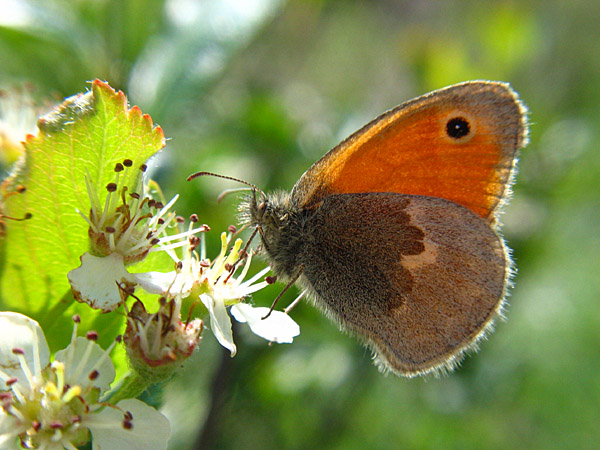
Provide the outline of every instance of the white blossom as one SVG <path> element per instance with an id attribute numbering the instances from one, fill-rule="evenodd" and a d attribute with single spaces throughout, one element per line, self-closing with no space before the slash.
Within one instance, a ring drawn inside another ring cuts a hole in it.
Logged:
<path id="1" fill-rule="evenodd" d="M 170 434 L 170 424 L 162 414 L 138 400 L 124 400 L 115 405 L 98 401 L 100 396 L 107 390 L 114 379 L 115 371 L 108 352 L 95 343 L 97 336 L 94 332 L 88 332 L 87 338 L 77 336 L 77 317 L 71 342 L 67 348 L 56 353 L 54 360 L 50 362 L 48 346 L 42 330 L 37 322 L 21 314 L 9 312 L 0 312 L 0 449 L 20 449 L 19 442 L 27 448 L 74 450 L 91 439 L 94 450 L 130 450 L 134 449 L 165 450 Z"/>

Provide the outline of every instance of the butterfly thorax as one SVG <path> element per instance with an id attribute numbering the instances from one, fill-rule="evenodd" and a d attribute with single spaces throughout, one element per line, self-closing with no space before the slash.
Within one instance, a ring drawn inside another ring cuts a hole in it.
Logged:
<path id="1" fill-rule="evenodd" d="M 302 247 L 302 231 L 306 222 L 307 213 L 290 205 L 290 195 L 282 191 L 258 198 L 254 195 L 249 197 L 245 203 L 241 205 L 242 220 L 254 227 L 258 228 L 262 246 L 262 251 L 267 254 L 272 270 L 281 278 L 288 279 L 294 277 L 301 269 L 298 261 L 301 255 Z"/>

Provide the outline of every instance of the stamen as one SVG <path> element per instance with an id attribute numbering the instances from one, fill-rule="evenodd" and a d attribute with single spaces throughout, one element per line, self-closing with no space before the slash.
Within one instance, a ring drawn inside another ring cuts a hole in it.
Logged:
<path id="1" fill-rule="evenodd" d="M 98 233 L 98 228 L 97 230 L 96 226 L 92 220 L 89 219 L 87 215 L 83 214 L 80 210 L 76 208 L 76 212 L 85 220 L 95 233 Z M 91 208 L 91 214 L 94 215 L 95 215 L 93 208 L 92 210 Z"/>
<path id="2" fill-rule="evenodd" d="M 100 210 L 100 202 L 97 193 L 96 189 L 92 189 L 91 182 L 91 177 L 89 173 L 86 168 L 87 173 L 85 177 L 86 186 L 91 205 L 91 211 L 93 216 L 95 216 L 95 212 Z M 92 222 L 95 222 L 96 217 L 92 217 Z"/>
<path id="3" fill-rule="evenodd" d="M 206 243 L 205 236 L 203 233 L 201 236 L 201 240 L 200 249 L 201 247 L 200 258 L 202 260 L 206 260 Z"/>
<path id="4" fill-rule="evenodd" d="M 68 377 L 71 381 L 75 381 L 79 380 L 83 371 L 89 360 L 92 351 L 95 344 L 93 341 L 89 340 L 88 339 L 86 348 L 84 354 L 80 360 L 72 376 Z M 76 342 L 75 340 L 73 347 L 75 347 Z"/>
<path id="5" fill-rule="evenodd" d="M 65 384 L 64 381 L 64 373 L 65 367 L 63 363 L 56 360 L 52 362 L 51 366 L 55 371 L 56 376 L 57 380 L 57 389 L 59 393 L 65 392 L 64 391 Z"/>
<path id="6" fill-rule="evenodd" d="M 287 314 L 296 306 L 305 295 L 307 291 L 305 290 L 303 290 L 289 306 L 282 311 L 286 314 Z"/>
<path id="7" fill-rule="evenodd" d="M 259 279 L 260 279 L 267 273 L 272 269 L 270 267 L 266 267 L 251 278 L 242 284 L 245 285 L 250 285 L 252 284 Z M 251 254 L 249 254 L 249 258 L 251 261 Z M 268 281 L 266 283 L 270 284 Z"/>
<path id="8" fill-rule="evenodd" d="M 12 352 L 14 353 L 19 361 L 20 366 L 26 377 L 30 387 L 32 390 L 34 387 L 34 382 L 33 375 L 24 356 L 24 351 L 19 348 L 13 348 Z M 33 342 L 37 342 L 36 338 Z M 35 361 L 34 363 L 34 371 L 35 369 Z M 38 358 L 39 360 L 39 355 Z"/>
<path id="9" fill-rule="evenodd" d="M 240 274 L 236 279 L 234 279 L 235 286 L 245 286 L 249 284 L 250 283 L 245 282 L 241 284 L 240 284 L 245 278 L 249 270 L 251 264 L 252 256 L 250 253 L 247 257 L 246 262 L 244 265 Z M 240 261 L 239 259 L 235 262 L 237 263 Z"/>
<path id="10" fill-rule="evenodd" d="M 191 236 L 203 231 L 203 227 L 199 227 L 188 231 L 176 234 L 163 237 L 160 238 L 161 243 L 169 242 L 172 241 L 187 238 L 185 237 Z"/>
<path id="11" fill-rule="evenodd" d="M 92 372 L 98 372 L 98 370 L 110 356 L 110 354 L 116 345 L 122 341 L 122 335 L 118 335 L 115 339 L 107 349 L 103 351 L 102 355 L 96 362 L 92 368 Z"/>
<path id="12" fill-rule="evenodd" d="M 98 337 L 98 333 L 95 331 L 91 330 L 86 333 L 86 339 L 90 340 L 91 341 L 97 341 Z"/>
<path id="13" fill-rule="evenodd" d="M 61 395 L 57 387 L 54 383 L 49 381 L 45 384 L 44 389 L 46 395 L 50 397 L 53 401 L 60 399 Z"/>
<path id="14" fill-rule="evenodd" d="M 70 387 L 65 393 L 62 398 L 62 399 L 65 403 L 69 403 L 72 399 L 81 395 L 82 391 L 81 387 L 79 385 L 75 385 L 77 386 Z"/>

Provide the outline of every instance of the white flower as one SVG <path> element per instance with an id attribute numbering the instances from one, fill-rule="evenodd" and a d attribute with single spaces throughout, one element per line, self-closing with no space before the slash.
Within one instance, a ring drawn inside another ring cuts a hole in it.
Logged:
<path id="1" fill-rule="evenodd" d="M 273 311 L 269 314 L 270 309 L 265 307 L 253 307 L 247 304 L 239 303 L 231 307 L 231 313 L 236 320 L 241 323 L 247 323 L 254 334 L 272 342 L 281 343 L 292 343 L 294 337 L 298 336 L 300 332 L 299 326 L 287 313 L 278 311 Z"/>
<path id="2" fill-rule="evenodd" d="M 175 214 L 169 211 L 179 196 L 174 197 L 166 206 L 144 194 L 143 176 L 139 176 L 139 182 L 136 191 L 130 191 L 127 186 L 120 185 L 121 173 L 131 167 L 131 160 L 126 160 L 115 166 L 116 181 L 106 186 L 108 193 L 102 208 L 98 194 L 86 177 L 86 183 L 91 205 L 89 217 L 80 213 L 88 223 L 92 250 L 91 253 L 86 252 L 80 257 L 81 265 L 67 274 L 75 299 L 108 313 L 119 307 L 127 296 L 124 291 L 132 293 L 139 281 L 147 279 L 147 274 L 140 274 L 139 280 L 136 274 L 130 274 L 126 267 L 145 258 L 156 244 L 175 241 L 170 248 L 186 245 L 186 238 L 207 229 L 206 226 L 171 235 L 166 234 L 168 227 L 176 218 Z"/>
<path id="3" fill-rule="evenodd" d="M 270 269 L 267 267 L 249 279 L 245 281 L 252 259 L 252 253 L 248 254 L 243 263 L 238 260 L 243 241 L 237 238 L 228 254 L 228 237 L 226 233 L 221 233 L 221 252 L 212 262 L 205 257 L 204 235 L 200 238 L 190 239 L 190 245 L 184 249 L 184 257 L 180 261 L 170 249 L 166 249 L 178 265 L 179 270 L 168 274 L 146 274 L 148 279 L 142 280 L 139 273 L 137 279 L 145 290 L 162 295 L 177 294 L 183 297 L 197 296 L 209 312 L 211 330 L 221 345 L 229 350 L 233 358 L 237 351 L 233 338 L 231 321 L 227 308 L 241 303 L 247 296 L 271 284 L 267 281 L 260 281 Z M 263 311 L 251 313 L 252 306 L 245 304 L 243 315 L 240 311 L 239 317 L 246 315 L 253 318 L 249 323 L 251 330 L 259 336 L 274 342 L 291 342 L 292 337 L 299 334 L 298 325 L 285 313 L 273 314 L 259 326 L 254 319 L 258 314 L 267 315 Z M 200 256 L 194 251 L 200 246 Z M 241 272 L 237 273 L 241 265 Z"/>
<path id="4" fill-rule="evenodd" d="M 122 163 L 117 163 L 114 168 L 115 181 L 105 185 L 106 197 L 103 204 L 100 200 L 101 196 L 89 178 L 85 178 L 89 199 L 91 204 L 89 217 L 79 212 L 89 226 L 88 232 L 91 242 L 91 253 L 96 256 L 107 256 L 113 253 L 117 253 L 121 255 L 126 266 L 143 260 L 154 246 L 161 242 L 178 239 L 179 235 L 167 236 L 166 231 L 169 226 L 176 218 L 175 214 L 169 211 L 178 198 L 178 194 L 165 205 L 151 197 L 148 193 L 148 188 L 145 183 L 143 174 L 146 170 L 146 164 L 139 167 L 140 172 L 137 176 L 137 186 L 127 186 L 124 181 L 128 179 L 126 171 L 138 169 L 132 167 L 133 161 L 126 158 Z"/>
<path id="5" fill-rule="evenodd" d="M 48 346 L 39 324 L 26 316 L 10 312 L 0 312 L 0 449 L 20 449 L 19 441 L 24 447 L 51 450 L 69 449 L 74 450 L 92 437 L 93 450 L 129 450 L 139 448 L 154 450 L 166 449 L 170 433 L 170 426 L 167 419 L 157 411 L 138 400 L 124 400 L 115 405 L 99 402 L 100 395 L 108 389 L 115 376 L 114 368 L 107 352 L 94 342 L 98 335 L 89 331 L 87 338 L 77 337 L 75 326 L 71 343 L 67 348 L 56 353 L 54 361 L 50 363 Z"/>
<path id="6" fill-rule="evenodd" d="M 104 257 L 96 257 L 86 252 L 80 257 L 81 265 L 67 274 L 75 300 L 86 303 L 95 309 L 99 309 L 105 312 L 109 312 L 117 308 L 124 300 L 123 286 L 135 286 L 136 282 L 135 277 L 126 270 L 122 255 L 114 253 Z"/>

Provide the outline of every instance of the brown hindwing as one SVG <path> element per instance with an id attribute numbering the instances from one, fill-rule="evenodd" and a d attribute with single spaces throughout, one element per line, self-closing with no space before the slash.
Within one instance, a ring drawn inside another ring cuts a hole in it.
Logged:
<path id="1" fill-rule="evenodd" d="M 375 352 L 382 368 L 408 376 L 429 372 L 441 367 L 452 367 L 463 351 L 476 342 L 501 308 L 509 271 L 509 263 L 502 241 L 482 218 L 464 207 L 443 199 L 390 193 L 338 194 L 326 198 L 306 225 L 306 242 L 298 260 L 305 268 L 301 282 L 313 295 L 317 304 L 344 328 L 361 337 Z"/>

